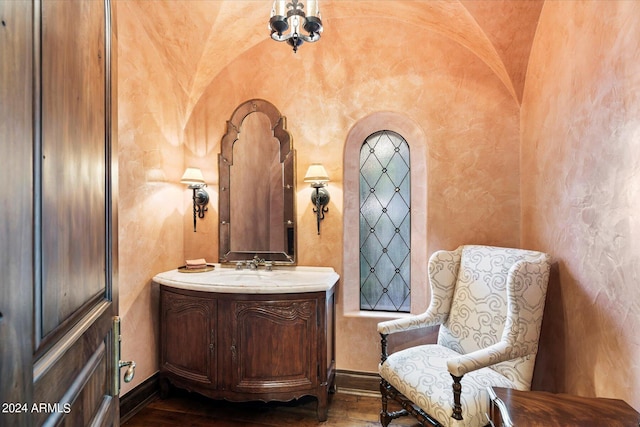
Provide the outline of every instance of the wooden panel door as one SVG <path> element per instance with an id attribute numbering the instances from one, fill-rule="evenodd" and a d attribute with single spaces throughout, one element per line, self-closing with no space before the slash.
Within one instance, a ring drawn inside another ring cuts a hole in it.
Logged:
<path id="1" fill-rule="evenodd" d="M 63 425 L 117 425 L 118 401 L 114 358 L 118 351 L 112 329 L 117 310 L 114 282 L 115 219 L 112 156 L 114 150 L 111 130 L 110 3 L 91 1 L 43 0 L 41 4 L 40 65 L 40 137 L 35 164 L 40 205 L 35 208 L 40 214 L 36 236 L 36 267 L 34 401 L 61 404 L 57 411 L 34 413 L 35 424 L 53 424 L 61 420 Z"/>
<path id="2" fill-rule="evenodd" d="M 15 405 L 0 414 L 0 426 L 68 425 L 118 425 L 118 337 L 112 332 L 117 310 L 116 262 L 117 242 L 115 171 L 116 167 L 112 95 L 116 89 L 111 85 L 112 55 L 111 6 L 109 1 L 80 1 L 50 0 L 17 2 L 0 0 L 1 27 L 0 40 L 2 113 L 16 120 L 10 127 L 2 127 L 3 182 L 8 184 L 2 198 L 2 222 L 7 225 L 0 230 L 0 273 L 11 278 L 8 282 L 2 281 L 2 298 L 0 302 L 0 394 L 3 402 L 11 402 Z M 6 153 L 3 141 L 11 141 Z"/>

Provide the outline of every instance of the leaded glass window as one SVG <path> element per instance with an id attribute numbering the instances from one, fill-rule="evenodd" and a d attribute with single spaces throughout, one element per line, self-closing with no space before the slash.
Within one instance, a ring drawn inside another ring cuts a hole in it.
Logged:
<path id="1" fill-rule="evenodd" d="M 410 312 L 410 165 L 409 146 L 402 136 L 392 131 L 380 131 L 369 136 L 362 145 L 360 152 L 360 181 L 359 185 L 360 215 L 359 235 L 360 243 L 360 310 L 403 312 Z"/>

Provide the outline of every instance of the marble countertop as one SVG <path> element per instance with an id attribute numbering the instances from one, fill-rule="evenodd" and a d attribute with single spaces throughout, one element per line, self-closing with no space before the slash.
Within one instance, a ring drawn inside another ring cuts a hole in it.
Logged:
<path id="1" fill-rule="evenodd" d="M 326 291 L 330 289 L 337 283 L 339 276 L 332 267 L 307 267 L 303 266 L 291 267 L 274 266 L 272 271 L 267 271 L 263 269 L 253 270 L 236 270 L 232 267 L 225 267 L 218 264 L 210 264 L 215 267 L 212 271 L 193 273 L 185 273 L 176 269 L 157 274 L 153 279 L 154 282 L 167 286 L 183 289 L 199 291 L 225 293 L 269 294 L 274 293 L 293 293 Z"/>

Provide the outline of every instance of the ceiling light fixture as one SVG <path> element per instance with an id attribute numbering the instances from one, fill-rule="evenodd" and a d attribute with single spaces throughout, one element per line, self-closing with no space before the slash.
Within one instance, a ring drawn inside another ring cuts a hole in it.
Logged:
<path id="1" fill-rule="evenodd" d="M 319 41 L 323 28 L 319 10 L 318 0 L 307 0 L 305 9 L 305 4 L 298 0 L 275 0 L 273 4 L 269 25 L 272 39 L 281 42 L 285 41 L 293 47 L 294 54 L 305 41 L 311 43 Z M 300 23 L 306 34 L 300 32 Z"/>

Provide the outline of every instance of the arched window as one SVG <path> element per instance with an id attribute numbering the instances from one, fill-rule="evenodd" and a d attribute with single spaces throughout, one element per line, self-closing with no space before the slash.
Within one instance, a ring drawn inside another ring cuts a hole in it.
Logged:
<path id="1" fill-rule="evenodd" d="M 408 143 L 399 133 L 386 130 L 374 133 L 365 140 L 360 150 L 360 177 L 359 181 L 360 211 L 359 239 L 360 243 L 360 310 L 410 312 L 411 278 L 411 197 L 410 156 Z"/>
<path id="2" fill-rule="evenodd" d="M 361 191 L 370 194 L 370 188 L 375 188 L 376 193 L 380 191 L 376 186 L 362 186 L 360 182 L 361 168 L 360 156 L 365 141 L 375 144 L 371 138 L 383 136 L 395 141 L 400 150 L 406 150 L 405 162 L 409 176 L 405 181 L 397 181 L 403 185 L 393 185 L 393 195 L 396 187 L 401 188 L 405 185 L 410 194 L 409 198 L 404 199 L 407 209 L 410 205 L 410 219 L 400 223 L 401 227 L 392 226 L 391 232 L 394 237 L 397 228 L 406 227 L 410 235 L 409 243 L 410 255 L 399 267 L 393 267 L 389 272 L 388 267 L 375 266 L 377 280 L 383 276 L 389 278 L 389 273 L 393 273 L 391 282 L 399 283 L 399 276 L 395 276 L 397 268 L 409 272 L 411 276 L 406 278 L 410 291 L 410 299 L 403 300 L 402 310 L 408 311 L 410 304 L 410 313 L 420 313 L 425 311 L 428 306 L 430 293 L 427 279 L 427 190 L 428 150 L 427 137 L 421 126 L 402 113 L 385 111 L 380 111 L 361 118 L 350 129 L 345 142 L 343 173 L 344 185 L 343 261 L 341 295 L 342 293 L 344 315 L 370 319 L 377 321 L 408 315 L 404 312 L 397 311 L 396 305 L 390 303 L 384 309 L 381 304 L 372 303 L 367 306 L 362 305 L 362 282 L 368 278 L 362 274 L 368 274 L 371 270 L 361 270 L 361 242 L 359 237 L 362 218 L 361 213 Z M 378 251 L 395 252 L 395 240 L 389 244 L 385 243 L 378 247 Z M 391 205 L 395 222 L 400 211 L 394 199 Z M 399 299 L 394 296 L 391 300 L 397 304 Z M 379 226 L 375 232 L 376 238 L 378 234 Z M 378 292 L 385 292 L 381 286 Z M 378 166 L 379 174 L 383 167 Z M 408 154 L 410 147 L 410 165 Z M 392 151 L 395 155 L 395 145 Z M 383 218 L 384 222 L 391 221 Z M 385 274 L 379 275 L 382 270 Z"/>

